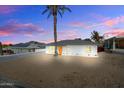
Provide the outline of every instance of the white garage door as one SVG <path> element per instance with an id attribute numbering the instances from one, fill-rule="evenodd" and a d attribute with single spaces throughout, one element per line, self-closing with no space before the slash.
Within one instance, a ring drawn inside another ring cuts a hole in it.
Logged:
<path id="1" fill-rule="evenodd" d="M 74 45 L 70 46 L 66 46 L 65 50 L 64 48 L 65 55 L 79 56 L 92 56 L 97 54 L 97 47 L 96 46 L 88 45 L 81 45 L 75 46 L 77 45 Z M 65 51 L 66 51 L 66 52 L 65 53 Z"/>
<path id="2" fill-rule="evenodd" d="M 83 50 L 82 46 L 67 46 L 67 55 L 70 55 L 79 56 L 83 54 Z"/>

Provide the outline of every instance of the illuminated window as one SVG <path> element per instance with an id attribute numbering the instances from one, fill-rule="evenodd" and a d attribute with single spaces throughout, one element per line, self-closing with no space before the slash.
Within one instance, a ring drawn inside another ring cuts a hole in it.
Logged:
<path id="1" fill-rule="evenodd" d="M 89 53 L 91 53 L 92 49 L 91 51 L 91 46 L 87 46 L 86 48 L 86 52 Z"/>

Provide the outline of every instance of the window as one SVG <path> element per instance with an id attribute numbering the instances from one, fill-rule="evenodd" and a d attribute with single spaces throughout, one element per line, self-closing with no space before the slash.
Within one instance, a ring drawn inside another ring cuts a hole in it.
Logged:
<path id="1" fill-rule="evenodd" d="M 87 46 L 86 48 L 86 52 L 89 53 L 91 53 L 92 49 L 91 51 L 91 46 Z"/>

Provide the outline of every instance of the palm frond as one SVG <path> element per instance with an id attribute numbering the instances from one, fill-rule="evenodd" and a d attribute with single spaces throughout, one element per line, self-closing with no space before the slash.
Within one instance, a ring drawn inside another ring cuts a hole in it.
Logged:
<path id="1" fill-rule="evenodd" d="M 72 12 L 70 8 L 66 7 L 64 7 L 64 10 L 66 10 L 70 12 Z"/>
<path id="2" fill-rule="evenodd" d="M 47 17 L 48 19 L 51 15 L 56 16 L 58 13 L 62 18 L 62 16 L 66 10 L 70 12 L 72 11 L 67 7 L 64 5 L 48 5 L 47 4 L 46 9 L 41 13 L 44 14 L 49 11 L 48 17 Z"/>
<path id="3" fill-rule="evenodd" d="M 70 9 L 64 5 L 61 5 L 58 7 L 59 9 L 62 13 L 63 15 L 65 11 L 67 11 L 71 12 L 71 9 Z"/>
<path id="4" fill-rule="evenodd" d="M 50 18 L 50 17 L 52 14 L 50 11 L 47 17 L 47 19 Z"/>
<path id="5" fill-rule="evenodd" d="M 62 14 L 59 9 L 58 12 L 62 19 Z"/>
<path id="6" fill-rule="evenodd" d="M 42 15 L 46 13 L 49 9 L 48 8 L 46 9 L 42 12 Z"/>

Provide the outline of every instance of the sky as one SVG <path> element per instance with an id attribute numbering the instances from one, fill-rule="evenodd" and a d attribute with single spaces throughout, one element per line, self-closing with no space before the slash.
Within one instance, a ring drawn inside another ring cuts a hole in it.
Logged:
<path id="1" fill-rule="evenodd" d="M 63 16 L 62 19 L 58 14 L 57 19 L 57 28 L 58 40 L 72 39 L 79 38 L 85 39 L 86 38 L 90 38 L 91 36 L 91 32 L 95 30 L 99 32 L 101 36 L 102 35 L 103 35 L 107 37 L 114 36 L 124 36 L 124 6 L 118 5 L 120 6 L 113 6 L 115 5 L 108 6 L 88 5 L 81 5 L 83 6 L 76 5 L 68 6 L 70 5 L 66 6 L 71 9 L 72 12 L 70 12 L 66 11 Z M 42 15 L 42 11 L 46 8 L 46 6 L 40 5 L 35 5 L 31 6 L 27 5 L 17 5 L 19 6 L 11 5 L 0 5 L 0 41 L 4 44 L 11 44 L 22 43 L 30 41 L 35 41 L 42 42 L 46 43 L 53 42 L 54 38 L 53 33 L 53 19 L 52 15 L 49 19 L 47 17 L 48 13 Z"/>

